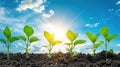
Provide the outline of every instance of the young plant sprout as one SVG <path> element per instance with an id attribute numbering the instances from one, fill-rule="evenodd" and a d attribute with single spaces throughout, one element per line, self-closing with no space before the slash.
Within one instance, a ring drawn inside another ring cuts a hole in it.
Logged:
<path id="1" fill-rule="evenodd" d="M 68 45 L 69 48 L 68 48 L 68 51 L 69 51 L 70 55 L 72 58 L 73 56 L 77 55 L 75 52 L 73 52 L 73 50 L 76 45 L 82 44 L 86 42 L 85 40 L 80 40 L 80 39 L 77 39 L 78 36 L 78 33 L 75 33 L 73 31 L 69 30 L 67 31 L 66 35 L 67 37 L 70 40 L 70 43 L 66 43 Z M 76 40 L 77 39 L 77 40 Z"/>
<path id="2" fill-rule="evenodd" d="M 118 36 L 117 34 L 111 35 L 110 36 L 109 29 L 107 27 L 103 27 L 103 29 L 102 27 L 100 31 L 103 36 L 105 40 L 104 39 L 105 52 L 106 52 L 105 55 L 107 59 L 107 55 L 108 51 L 107 49 L 109 48 L 107 48 L 109 44 L 111 41 L 112 40 Z"/>
<path id="3" fill-rule="evenodd" d="M 30 26 L 26 25 L 25 27 L 24 25 L 24 30 L 25 36 L 18 36 L 19 38 L 20 39 L 24 41 L 26 46 L 25 49 L 25 55 L 27 60 L 29 58 L 29 54 L 30 48 L 29 47 L 31 44 L 32 43 L 36 41 L 40 41 L 39 40 L 37 37 L 33 36 L 32 36 L 34 32 L 33 28 Z"/>
<path id="4" fill-rule="evenodd" d="M 93 52 L 93 57 L 96 58 L 96 52 L 97 48 L 103 44 L 103 41 L 98 41 L 99 35 L 100 34 L 94 35 L 96 34 L 91 34 L 90 32 L 86 32 L 87 37 L 89 38 L 93 45 L 93 47 L 91 48 Z"/>
<path id="5" fill-rule="evenodd" d="M 49 46 L 42 46 L 48 49 L 48 55 L 49 59 L 51 56 L 51 52 L 53 48 L 56 44 L 60 44 L 62 42 L 59 40 L 54 40 L 55 38 L 54 34 L 50 34 L 49 32 L 45 31 L 44 32 L 44 36 L 47 40 L 49 42 Z"/>
<path id="6" fill-rule="evenodd" d="M 13 30 L 9 30 L 11 29 L 7 26 L 6 27 L 3 32 L 3 33 L 5 37 L 5 39 L 0 39 L 0 42 L 4 43 L 4 44 L 7 48 L 7 58 L 9 61 L 10 57 L 10 48 L 12 43 L 20 39 L 16 36 L 12 36 L 12 34 Z"/>
<path id="7" fill-rule="evenodd" d="M 109 49 L 109 52 L 113 54 L 114 54 L 114 50 L 113 49 Z"/>

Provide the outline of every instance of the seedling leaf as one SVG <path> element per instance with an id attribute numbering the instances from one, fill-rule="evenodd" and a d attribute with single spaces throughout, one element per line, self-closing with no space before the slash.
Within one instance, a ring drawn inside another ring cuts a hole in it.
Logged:
<path id="1" fill-rule="evenodd" d="M 30 39 L 30 43 L 40 40 L 36 37 L 31 37 Z"/>
<path id="2" fill-rule="evenodd" d="M 49 46 L 41 46 L 48 49 L 50 49 Z"/>
<path id="3" fill-rule="evenodd" d="M 34 32 L 33 28 L 30 26 L 26 25 L 24 28 L 24 33 L 25 31 L 26 36 L 30 37 Z"/>
<path id="4" fill-rule="evenodd" d="M 62 41 L 58 40 L 56 40 L 52 42 L 53 47 L 54 45 L 62 43 Z"/>
<path id="5" fill-rule="evenodd" d="M 50 34 L 49 32 L 45 31 L 44 30 L 44 35 L 45 37 L 48 41 L 50 44 L 54 39 L 54 34 Z"/>
<path id="6" fill-rule="evenodd" d="M 86 34 L 90 40 L 94 43 L 96 42 L 96 36 L 95 35 L 90 33 L 91 32 L 86 32 Z"/>
<path id="7" fill-rule="evenodd" d="M 66 43 L 63 45 L 68 45 L 70 48 L 71 43 Z"/>
<path id="8" fill-rule="evenodd" d="M 18 36 L 18 38 L 24 41 L 26 41 L 26 37 L 24 36 Z"/>
<path id="9" fill-rule="evenodd" d="M 20 39 L 16 37 L 12 37 L 10 38 L 9 39 L 9 40 L 11 43 Z"/>
<path id="10" fill-rule="evenodd" d="M 11 31 L 7 25 L 3 32 L 4 36 L 7 38 L 11 37 Z"/>
<path id="11" fill-rule="evenodd" d="M 115 34 L 113 35 L 111 35 L 106 38 L 108 41 L 109 42 L 113 39 L 117 37 L 119 35 Z"/>
<path id="12" fill-rule="evenodd" d="M 100 31 L 102 35 L 106 38 L 109 34 L 109 29 L 107 27 L 103 27 L 103 29 L 102 27 Z"/>
<path id="13" fill-rule="evenodd" d="M 68 30 L 66 34 L 67 38 L 72 42 L 78 37 L 78 34 L 73 32 L 74 31 Z"/>
<path id="14" fill-rule="evenodd" d="M 4 43 L 5 44 L 6 44 L 6 40 L 2 39 L 0 39 L 0 42 Z"/>
<path id="15" fill-rule="evenodd" d="M 100 33 L 99 33 L 97 34 L 96 35 L 96 39 L 97 41 L 100 35 Z"/>
<path id="16" fill-rule="evenodd" d="M 100 46 L 105 42 L 102 41 L 100 41 L 94 44 L 94 48 L 98 48 Z"/>
<path id="17" fill-rule="evenodd" d="M 84 40 L 77 40 L 74 42 L 74 46 L 78 45 L 76 44 L 81 44 L 87 42 Z"/>

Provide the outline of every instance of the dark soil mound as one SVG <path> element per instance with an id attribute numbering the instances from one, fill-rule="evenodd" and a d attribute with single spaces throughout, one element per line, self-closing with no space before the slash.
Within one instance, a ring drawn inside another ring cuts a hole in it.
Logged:
<path id="1" fill-rule="evenodd" d="M 87 54 L 81 54 L 81 53 L 77 56 L 71 58 L 69 54 L 69 53 L 64 54 L 62 53 L 61 52 L 52 54 L 52 57 L 50 58 L 47 57 L 47 54 L 30 54 L 30 58 L 26 60 L 25 58 L 25 54 L 18 53 L 14 54 L 11 54 L 10 57 L 12 59 L 8 60 L 6 58 L 6 54 L 0 53 L 0 67 L 120 67 L 120 53 L 118 54 L 116 54 L 108 53 L 108 57 L 106 59 L 105 55 L 105 51 L 101 51 L 103 52 L 97 54 L 96 58 L 92 58 L 94 57 L 89 54 L 85 55 Z"/>

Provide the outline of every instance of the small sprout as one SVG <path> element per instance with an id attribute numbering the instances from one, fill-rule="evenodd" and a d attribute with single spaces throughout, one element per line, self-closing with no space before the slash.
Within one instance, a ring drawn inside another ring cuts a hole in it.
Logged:
<path id="1" fill-rule="evenodd" d="M 109 52 L 113 54 L 114 54 L 114 50 L 112 49 L 110 49 Z"/>
<path id="2" fill-rule="evenodd" d="M 6 27 L 3 32 L 3 33 L 5 37 L 5 39 L 0 39 L 0 43 L 1 41 L 7 48 L 7 58 L 9 61 L 10 57 L 10 48 L 12 43 L 20 39 L 16 36 L 12 36 L 12 32 L 14 31 L 10 30 L 10 29 L 7 25 Z"/>
<path id="3" fill-rule="evenodd" d="M 85 40 L 80 40 L 80 39 L 77 39 L 78 36 L 78 33 L 74 33 L 73 31 L 69 30 L 67 32 L 66 35 L 67 37 L 70 40 L 70 43 L 66 43 L 68 45 L 69 48 L 67 49 L 69 52 L 71 57 L 78 55 L 78 53 L 75 52 L 73 52 L 73 49 L 75 48 L 76 45 L 82 44 L 86 42 Z M 76 40 L 77 39 L 77 40 Z"/>
<path id="4" fill-rule="evenodd" d="M 108 50 L 107 49 L 109 48 L 107 48 L 109 44 L 111 41 L 112 40 L 118 36 L 117 34 L 111 35 L 110 36 L 109 29 L 107 27 L 103 27 L 103 29 L 102 27 L 100 31 L 103 36 L 105 40 L 104 39 L 104 43 L 106 54 L 105 52 L 106 59 L 107 57 Z"/>
<path id="5" fill-rule="evenodd" d="M 90 39 L 93 45 L 93 48 L 91 48 L 93 52 L 93 57 L 96 58 L 96 52 L 97 48 L 103 44 L 103 41 L 98 41 L 99 35 L 100 34 L 96 34 L 96 35 L 89 33 L 91 32 L 86 32 L 87 37 Z"/>
<path id="6" fill-rule="evenodd" d="M 51 52 L 54 46 L 61 43 L 61 41 L 59 40 L 54 40 L 55 38 L 54 34 L 52 34 L 48 33 L 50 32 L 44 31 L 44 36 L 47 40 L 49 42 L 49 46 L 43 46 L 43 47 L 48 49 L 48 55 L 49 59 L 51 56 Z"/>
<path id="7" fill-rule="evenodd" d="M 18 38 L 24 41 L 26 46 L 25 48 L 26 58 L 27 60 L 29 58 L 29 54 L 30 48 L 29 47 L 31 44 L 32 43 L 36 41 L 40 41 L 39 40 L 37 37 L 33 36 L 32 36 L 34 32 L 33 28 L 30 26 L 26 25 L 25 27 L 24 25 L 24 30 L 25 36 L 18 36 Z"/>

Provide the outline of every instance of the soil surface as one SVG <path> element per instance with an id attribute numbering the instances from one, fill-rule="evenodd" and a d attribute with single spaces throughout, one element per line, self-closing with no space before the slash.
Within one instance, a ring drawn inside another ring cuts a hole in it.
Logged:
<path id="1" fill-rule="evenodd" d="M 94 57 L 89 54 L 83 54 L 81 53 L 77 56 L 71 58 L 69 54 L 69 53 L 64 54 L 62 53 L 61 52 L 52 54 L 52 58 L 48 58 L 47 55 L 48 54 L 30 54 L 30 58 L 26 60 L 25 58 L 25 54 L 18 53 L 14 54 L 11 54 L 10 56 L 10 60 L 7 60 L 6 58 L 6 54 L 0 53 L 0 67 L 120 67 L 120 53 L 118 54 L 116 54 L 108 53 L 108 57 L 106 59 L 105 55 L 105 51 L 101 51 L 103 52 L 98 53 L 96 57 L 97 58 L 92 58 Z"/>

